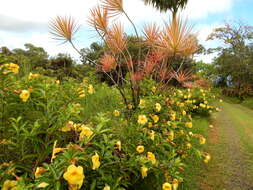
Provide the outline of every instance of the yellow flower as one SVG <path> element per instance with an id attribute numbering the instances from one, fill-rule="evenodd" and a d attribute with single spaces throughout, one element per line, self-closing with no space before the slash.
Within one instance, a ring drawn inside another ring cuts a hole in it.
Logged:
<path id="1" fill-rule="evenodd" d="M 96 152 L 95 155 L 93 155 L 91 159 L 92 159 L 93 166 L 92 169 L 94 170 L 100 167 L 100 165 L 99 156 Z"/>
<path id="2" fill-rule="evenodd" d="M 206 139 L 204 137 L 200 137 L 199 140 L 200 145 L 201 144 L 205 144 L 206 143 Z"/>
<path id="3" fill-rule="evenodd" d="M 153 127 L 153 126 L 152 122 L 148 122 L 148 126 L 149 128 Z"/>
<path id="4" fill-rule="evenodd" d="M 177 190 L 178 189 L 179 183 L 177 179 L 173 179 L 172 185 L 173 189 L 173 190 Z"/>
<path id="5" fill-rule="evenodd" d="M 120 113 L 118 110 L 114 110 L 113 115 L 117 117 L 121 114 Z"/>
<path id="6" fill-rule="evenodd" d="M 67 170 L 64 174 L 63 176 L 66 181 L 67 181 L 69 185 L 74 186 L 77 188 L 75 189 L 80 189 L 83 183 L 83 181 L 85 177 L 83 173 L 83 167 L 80 166 L 76 167 L 76 166 L 72 164 L 73 165 L 68 166 Z"/>
<path id="7" fill-rule="evenodd" d="M 139 115 L 138 118 L 138 123 L 143 125 L 147 123 L 148 121 L 146 116 L 144 115 Z"/>
<path id="8" fill-rule="evenodd" d="M 148 168 L 146 167 L 141 167 L 141 173 L 143 180 L 146 176 L 147 177 Z"/>
<path id="9" fill-rule="evenodd" d="M 192 128 L 193 124 L 192 126 L 192 122 L 186 122 L 185 125 L 186 127 L 191 128 Z"/>
<path id="10" fill-rule="evenodd" d="M 153 142 L 155 137 L 155 133 L 152 129 L 150 133 L 149 134 L 152 141 L 153 139 Z"/>
<path id="11" fill-rule="evenodd" d="M 159 112 L 160 112 L 161 108 L 162 108 L 160 104 L 158 103 L 156 103 L 155 106 L 156 111 Z"/>
<path id="12" fill-rule="evenodd" d="M 154 85 L 151 89 L 151 90 L 154 94 L 156 91 L 156 87 Z"/>
<path id="13" fill-rule="evenodd" d="M 136 151 L 139 153 L 143 153 L 145 149 L 144 146 L 140 146 L 142 145 L 138 146 L 137 145 Z"/>
<path id="14" fill-rule="evenodd" d="M 65 126 L 61 128 L 61 131 L 66 132 L 71 131 L 72 127 L 73 129 L 74 123 L 73 121 L 68 121 L 68 122 Z"/>
<path id="15" fill-rule="evenodd" d="M 154 154 L 151 152 L 147 152 L 147 159 L 153 163 L 151 164 L 155 164 L 156 163 L 156 159 Z"/>
<path id="16" fill-rule="evenodd" d="M 8 63 L 10 64 L 5 64 L 1 66 L 0 65 L 0 69 L 2 66 L 2 68 L 6 68 L 7 70 L 2 73 L 5 74 L 12 73 L 17 74 L 19 71 L 19 65 L 12 63 Z"/>
<path id="17" fill-rule="evenodd" d="M 145 100 L 141 99 L 140 98 L 139 106 L 142 108 L 146 107 L 145 106 Z"/>
<path id="18" fill-rule="evenodd" d="M 207 106 L 204 104 L 200 103 L 200 105 L 199 105 L 201 108 L 205 108 Z"/>
<path id="19" fill-rule="evenodd" d="M 57 140 L 54 142 L 54 144 L 52 153 L 51 162 L 54 161 L 52 160 L 56 158 L 56 154 L 68 148 L 56 148 Z"/>
<path id="20" fill-rule="evenodd" d="M 17 185 L 17 181 L 15 180 L 6 180 L 3 185 L 1 190 L 10 190 Z"/>
<path id="21" fill-rule="evenodd" d="M 40 188 L 44 188 L 48 186 L 49 184 L 45 182 L 40 183 L 37 187 Z"/>
<path id="22" fill-rule="evenodd" d="M 175 111 L 171 111 L 170 114 L 170 118 L 172 121 L 176 120 L 176 112 Z"/>
<path id="23" fill-rule="evenodd" d="M 188 149 L 192 148 L 192 147 L 191 143 L 187 143 L 186 146 Z"/>
<path id="24" fill-rule="evenodd" d="M 168 135 L 168 139 L 171 141 L 175 140 L 174 139 L 174 131 L 170 130 L 172 131 L 169 131 Z"/>
<path id="25" fill-rule="evenodd" d="M 20 97 L 24 103 L 25 102 L 26 102 L 30 96 L 30 92 L 27 90 L 22 90 L 21 95 L 20 93 Z"/>
<path id="26" fill-rule="evenodd" d="M 121 146 L 121 141 L 117 141 L 116 144 L 117 147 L 120 152 L 122 147 Z"/>
<path id="27" fill-rule="evenodd" d="M 86 126 L 82 127 L 82 130 L 79 137 L 80 139 L 80 140 L 84 138 L 86 136 L 89 138 L 93 133 L 93 131 L 88 127 L 84 127 Z"/>
<path id="28" fill-rule="evenodd" d="M 55 82 L 58 86 L 60 84 L 60 80 L 56 80 Z"/>
<path id="29" fill-rule="evenodd" d="M 157 123 L 159 121 L 159 117 L 157 115 L 153 115 L 152 118 L 155 123 Z"/>
<path id="30" fill-rule="evenodd" d="M 132 109 L 134 107 L 130 104 L 127 105 L 128 109 Z"/>
<path id="31" fill-rule="evenodd" d="M 204 101 L 204 104 L 208 104 L 208 101 Z"/>
<path id="32" fill-rule="evenodd" d="M 209 128 L 213 128 L 214 126 L 213 125 L 209 125 Z"/>
<path id="33" fill-rule="evenodd" d="M 206 153 L 205 157 L 203 161 L 206 163 L 208 163 L 209 162 L 211 158 L 210 154 Z"/>
<path id="34" fill-rule="evenodd" d="M 15 74 L 17 74 L 19 71 L 19 65 L 11 63 L 9 64 L 9 68 L 11 71 L 12 72 Z"/>
<path id="35" fill-rule="evenodd" d="M 89 94 L 93 94 L 94 92 L 93 84 L 92 86 L 91 84 L 89 85 L 88 85 L 87 89 L 88 87 L 88 92 Z"/>
<path id="36" fill-rule="evenodd" d="M 219 100 L 222 104 L 223 100 L 222 99 Z"/>
<path id="37" fill-rule="evenodd" d="M 84 98 L 86 95 L 84 89 L 83 91 L 79 93 L 79 98 Z"/>
<path id="38" fill-rule="evenodd" d="M 41 177 L 43 173 L 47 171 L 47 170 L 42 167 L 37 167 L 34 175 L 35 175 L 35 178 L 37 178 Z"/>
<path id="39" fill-rule="evenodd" d="M 34 74 L 30 72 L 28 76 L 29 81 L 30 80 L 36 78 L 37 78 L 41 75 L 38 74 Z"/>
<path id="40" fill-rule="evenodd" d="M 186 111 L 183 110 L 182 113 L 183 117 L 184 116 L 186 115 Z"/>
<path id="41" fill-rule="evenodd" d="M 110 186 L 106 185 L 103 189 L 104 190 L 110 190 Z"/>
<path id="42" fill-rule="evenodd" d="M 164 183 L 162 188 L 164 189 L 162 190 L 172 190 L 172 185 L 171 184 L 166 182 L 167 183 Z"/>

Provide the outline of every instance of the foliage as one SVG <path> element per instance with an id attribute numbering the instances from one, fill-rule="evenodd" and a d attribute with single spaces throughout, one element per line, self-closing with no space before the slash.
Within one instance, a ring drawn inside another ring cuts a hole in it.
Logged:
<path id="1" fill-rule="evenodd" d="M 176 14 L 180 8 L 184 9 L 186 5 L 188 1 L 189 0 L 170 0 L 172 1 L 164 0 L 145 0 L 143 1 L 147 4 L 151 4 L 159 10 L 161 11 L 165 11 L 169 10 L 172 11 L 173 15 L 174 18 L 176 15 Z"/>
<path id="2" fill-rule="evenodd" d="M 218 57 L 214 61 L 213 66 L 214 70 L 213 70 L 216 75 L 218 80 L 223 83 L 224 86 L 231 86 L 236 89 L 235 95 L 236 94 L 240 95 L 245 93 L 245 86 L 252 88 L 253 82 L 252 78 L 253 70 L 253 63 L 252 59 L 253 51 L 252 45 L 253 33 L 253 27 L 245 24 L 241 22 L 234 23 L 236 24 L 230 23 L 225 23 L 224 27 L 216 28 L 210 35 L 208 39 L 210 40 L 214 40 L 216 39 L 221 41 L 223 46 L 213 49 L 213 51 L 218 51 Z"/>
<path id="3" fill-rule="evenodd" d="M 159 89 L 155 81 L 143 80 L 141 84 L 141 99 L 137 108 L 133 111 L 131 105 L 126 109 L 120 101 L 118 91 L 113 87 L 109 87 L 104 84 L 99 84 L 93 87 L 92 82 L 87 79 L 80 83 L 72 79 L 62 82 L 49 77 L 34 74 L 17 78 L 17 67 L 1 66 L 1 124 L 0 128 L 1 132 L 1 163 L 0 167 L 1 185 L 5 182 L 5 186 L 12 183 L 6 180 L 13 180 L 16 188 L 23 189 L 35 189 L 41 187 L 48 189 L 103 189 L 108 186 L 112 189 L 133 189 L 143 182 L 148 183 L 155 189 L 161 189 L 163 183 L 167 182 L 178 186 L 183 180 L 181 171 L 185 166 L 184 164 L 189 155 L 197 155 L 207 163 L 210 156 L 192 147 L 191 142 L 205 143 L 205 138 L 200 135 L 191 133 L 192 123 L 191 114 L 208 114 L 216 109 L 209 104 L 213 97 L 208 90 L 199 89 L 177 90 L 166 91 Z M 80 166 L 75 168 L 71 165 Z"/>
<path id="4" fill-rule="evenodd" d="M 192 31 L 192 27 L 188 26 L 187 22 L 179 17 L 175 17 L 167 23 L 165 23 L 163 30 L 154 24 L 144 28 L 144 37 L 140 37 L 136 27 L 125 11 L 122 0 L 102 0 L 102 4 L 90 10 L 90 16 L 88 20 L 89 25 L 95 30 L 104 43 L 104 45 L 98 48 L 99 53 L 95 54 L 92 50 L 87 55 L 87 49 L 83 54 L 77 50 L 83 58 L 84 60 L 96 65 L 98 69 L 104 73 L 118 89 L 124 101 L 126 108 L 130 102 L 135 110 L 137 108 L 140 97 L 140 81 L 146 78 L 151 78 L 167 84 L 171 78 L 171 73 L 173 69 L 171 65 L 178 57 L 182 57 L 186 58 L 190 56 L 198 50 L 198 43 L 195 35 Z M 65 28 L 72 28 L 73 23 L 77 23 L 71 18 L 62 17 L 62 18 L 57 17 L 56 19 L 51 22 L 52 32 L 54 36 L 60 36 L 70 43 L 76 49 L 70 36 L 71 32 L 66 31 Z M 114 22 L 110 25 L 110 19 L 120 15 L 124 15 L 132 25 L 135 33 L 135 36 L 128 38 L 124 33 L 123 25 L 119 22 Z M 101 55 L 100 59 L 91 60 L 90 55 L 93 57 L 99 55 Z M 124 91 L 127 86 L 129 89 L 131 96 Z M 130 42 L 135 40 L 139 40 L 132 45 Z M 104 52 L 101 54 L 102 48 L 104 46 Z M 137 43 L 138 48 L 134 49 Z M 67 21 L 71 19 L 71 23 Z M 58 23 L 60 19 L 61 24 Z M 66 27 L 59 27 L 63 25 Z"/>

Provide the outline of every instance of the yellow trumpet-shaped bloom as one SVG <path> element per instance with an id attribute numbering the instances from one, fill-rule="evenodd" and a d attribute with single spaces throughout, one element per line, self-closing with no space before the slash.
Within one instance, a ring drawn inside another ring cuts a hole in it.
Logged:
<path id="1" fill-rule="evenodd" d="M 3 185 L 1 190 L 10 190 L 17 185 L 17 181 L 13 180 L 6 180 Z"/>
<path id="2" fill-rule="evenodd" d="M 143 179 L 146 177 L 147 177 L 148 168 L 146 167 L 141 167 L 141 175 Z"/>
<path id="3" fill-rule="evenodd" d="M 143 153 L 145 149 L 144 146 L 140 146 L 142 145 L 138 146 L 137 145 L 136 151 L 139 153 Z"/>
<path id="4" fill-rule="evenodd" d="M 162 108 L 160 104 L 158 103 L 156 103 L 155 106 L 155 110 L 158 112 L 160 112 L 161 108 Z"/>
<path id="5" fill-rule="evenodd" d="M 80 166 L 76 167 L 76 166 L 72 164 L 73 165 L 68 166 L 67 170 L 64 174 L 63 176 L 66 181 L 67 181 L 71 188 L 76 187 L 76 189 L 80 189 L 83 183 L 83 181 L 85 177 L 83 173 L 83 167 Z"/>
<path id="6" fill-rule="evenodd" d="M 146 124 L 148 121 L 147 117 L 144 115 L 139 115 L 138 118 L 138 123 L 142 125 Z"/>
<path id="7" fill-rule="evenodd" d="M 155 155 L 151 152 L 148 152 L 147 155 L 147 159 L 153 163 L 151 164 L 155 164 L 156 163 L 156 159 Z"/>
<path id="8" fill-rule="evenodd" d="M 96 152 L 95 155 L 93 155 L 91 159 L 92 159 L 93 166 L 92 169 L 94 170 L 100 167 L 100 163 L 101 164 L 99 160 L 99 156 Z"/>
<path id="9" fill-rule="evenodd" d="M 166 182 L 167 183 L 164 183 L 162 187 L 163 189 L 164 190 L 172 190 L 172 185 L 171 184 Z"/>
<path id="10" fill-rule="evenodd" d="M 22 90 L 20 95 L 20 99 L 21 98 L 23 102 L 26 102 L 30 96 L 30 92 L 27 90 Z"/>

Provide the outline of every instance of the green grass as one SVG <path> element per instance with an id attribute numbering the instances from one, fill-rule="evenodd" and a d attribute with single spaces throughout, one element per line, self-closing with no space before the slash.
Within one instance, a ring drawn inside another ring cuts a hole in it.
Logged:
<path id="1" fill-rule="evenodd" d="M 190 158 L 187 162 L 186 164 L 187 166 L 185 170 L 184 176 L 185 180 L 184 183 L 181 184 L 180 189 L 185 190 L 197 190 L 198 188 L 198 177 L 200 174 L 204 164 L 202 162 L 200 158 L 196 160 L 196 156 L 192 156 L 194 157 L 188 157 Z M 194 125 L 192 132 L 194 133 L 201 134 L 205 137 L 207 138 L 208 136 L 208 130 L 209 122 L 209 118 L 205 117 L 195 117 L 193 120 L 193 127 Z M 200 149 L 201 150 L 205 149 L 205 145 L 199 145 L 199 143 L 198 141 L 194 141 L 193 146 Z"/>
<path id="2" fill-rule="evenodd" d="M 253 97 L 249 98 L 248 98 L 241 103 L 242 105 L 251 109 L 253 109 Z"/>

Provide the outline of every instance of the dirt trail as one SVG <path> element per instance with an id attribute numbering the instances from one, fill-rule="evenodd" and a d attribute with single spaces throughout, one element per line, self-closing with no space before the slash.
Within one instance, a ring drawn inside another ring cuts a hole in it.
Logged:
<path id="1" fill-rule="evenodd" d="M 231 104 L 225 102 L 219 105 L 222 109 L 222 111 L 214 115 L 212 123 L 215 128 L 210 128 L 207 146 L 207 151 L 211 153 L 212 157 L 212 161 L 203 170 L 203 174 L 200 178 L 200 190 L 253 190 L 253 111 L 239 105 Z"/>

